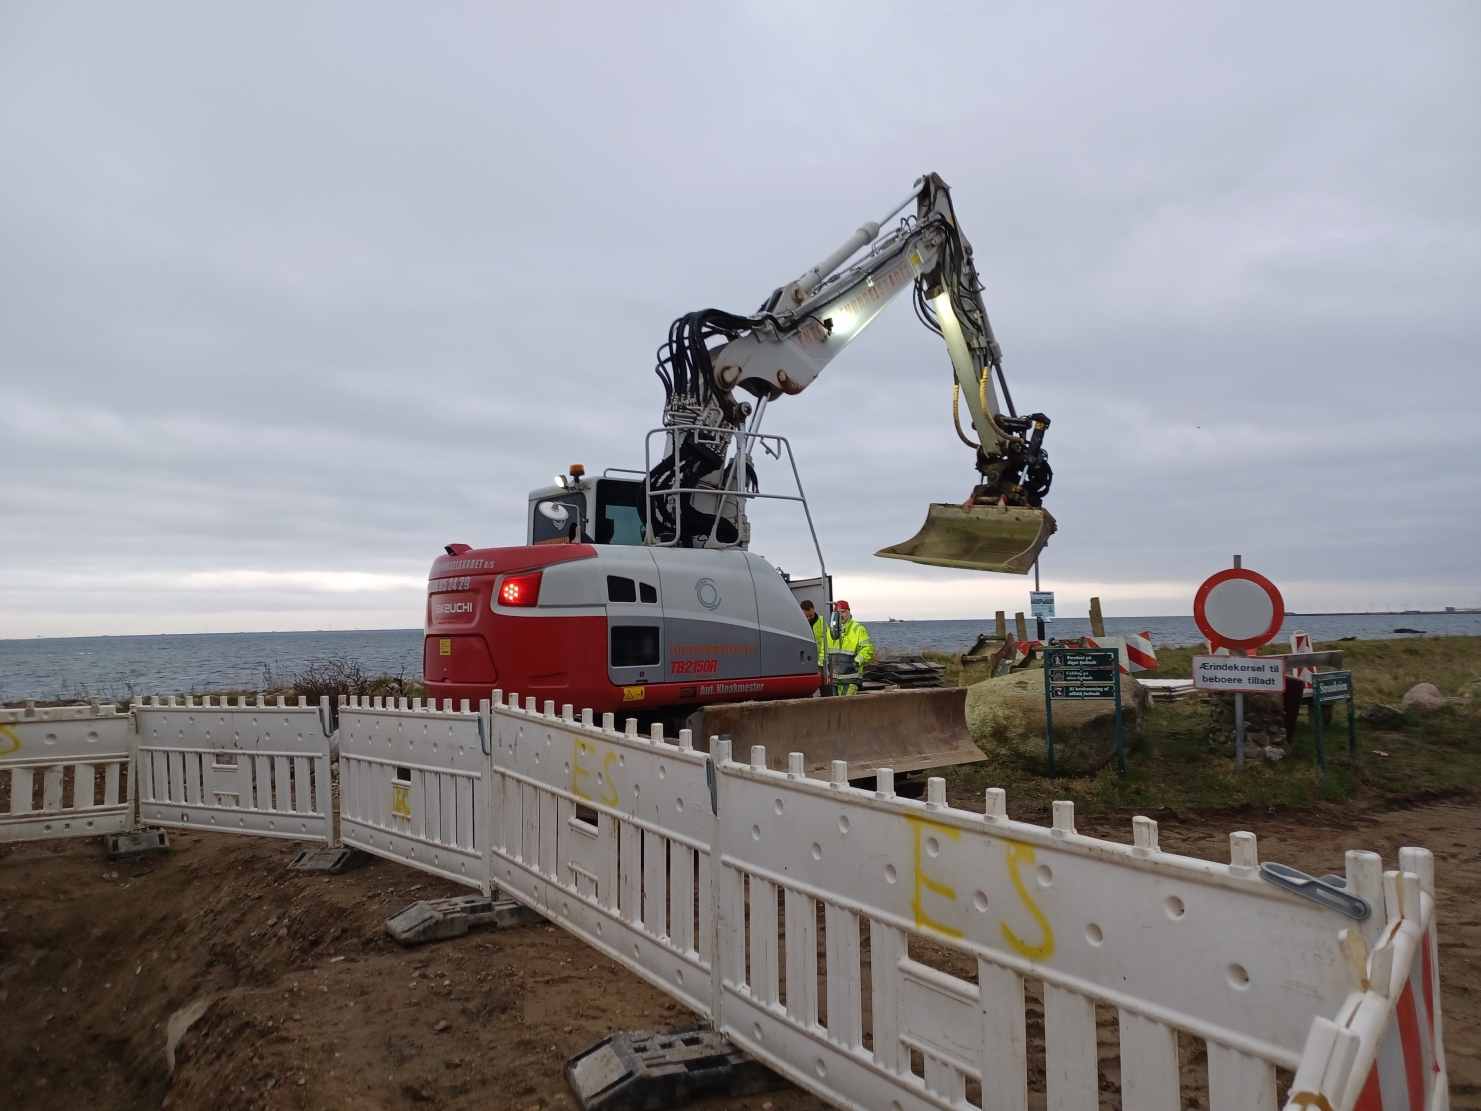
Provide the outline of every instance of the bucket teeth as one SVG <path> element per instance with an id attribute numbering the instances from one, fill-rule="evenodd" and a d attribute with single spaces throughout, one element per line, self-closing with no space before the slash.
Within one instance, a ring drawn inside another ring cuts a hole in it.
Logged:
<path id="1" fill-rule="evenodd" d="M 879 550 L 876 555 L 924 564 L 1012 574 L 1027 574 L 1058 525 L 1047 510 L 1028 507 L 931 503 L 925 523 L 915 536 L 905 542 Z"/>

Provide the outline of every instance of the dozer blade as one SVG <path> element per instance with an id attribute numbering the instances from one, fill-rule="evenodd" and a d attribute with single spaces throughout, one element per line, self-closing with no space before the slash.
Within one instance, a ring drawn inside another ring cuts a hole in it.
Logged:
<path id="1" fill-rule="evenodd" d="M 966 687 L 876 692 L 847 696 L 708 705 L 689 717 L 689 726 L 704 745 L 712 735 L 730 734 L 734 760 L 748 760 L 752 745 L 764 745 L 769 768 L 787 771 L 789 752 L 803 752 L 806 773 L 829 773 L 833 760 L 847 760 L 851 779 L 864 778 L 887 766 L 899 773 L 973 762 L 984 758 L 967 731 L 965 716 Z"/>
<path id="2" fill-rule="evenodd" d="M 916 535 L 906 542 L 879 550 L 876 556 L 906 560 L 918 563 L 1004 573 L 1027 574 L 1058 525 L 1048 510 L 1025 507 L 964 505 L 931 503 L 925 523 Z"/>

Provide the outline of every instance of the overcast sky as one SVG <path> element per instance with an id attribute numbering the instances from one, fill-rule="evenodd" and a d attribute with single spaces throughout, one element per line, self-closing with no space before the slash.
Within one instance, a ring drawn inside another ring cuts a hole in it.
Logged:
<path id="1" fill-rule="evenodd" d="M 527 491 L 570 465 L 638 467 L 663 399 L 651 365 L 673 317 L 706 306 L 744 312 L 885 211 L 927 170 L 944 176 L 976 258 L 1018 408 L 1047 412 L 1058 532 L 1043 556 L 1044 585 L 1073 616 L 1097 593 L 1111 615 L 1190 613 L 1194 587 L 1238 551 L 1301 611 L 1481 604 L 1481 8 L 1473 4 L 1128 5 L 85 4 L 9 2 L 0 9 L 0 636 L 419 626 L 427 567 L 444 543 L 520 544 Z M 791 436 L 830 567 L 861 617 L 967 617 L 1026 608 L 1028 581 L 876 560 L 873 551 L 914 534 L 930 501 L 962 501 L 973 483 L 972 456 L 951 431 L 949 359 L 901 298 L 802 394 L 771 406 L 767 430 Z M 765 514 L 752 547 L 798 575 L 812 569 L 800 518 Z"/>

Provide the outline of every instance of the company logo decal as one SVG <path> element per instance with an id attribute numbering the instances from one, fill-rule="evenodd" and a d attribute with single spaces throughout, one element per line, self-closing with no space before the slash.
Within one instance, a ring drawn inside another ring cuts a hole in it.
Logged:
<path id="1" fill-rule="evenodd" d="M 698 580 L 695 587 L 696 596 L 700 604 L 706 609 L 712 611 L 718 608 L 722 600 L 715 582 L 707 577 Z"/>

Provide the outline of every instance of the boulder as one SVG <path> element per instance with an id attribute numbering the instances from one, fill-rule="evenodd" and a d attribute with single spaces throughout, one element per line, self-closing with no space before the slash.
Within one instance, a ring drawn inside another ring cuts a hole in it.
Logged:
<path id="1" fill-rule="evenodd" d="M 1402 711 L 1382 703 L 1371 702 L 1364 705 L 1357 713 L 1358 720 L 1381 726 L 1391 726 L 1402 722 L 1404 716 Z"/>
<path id="2" fill-rule="evenodd" d="M 1431 712 L 1443 708 L 1446 704 L 1446 698 L 1434 685 L 1427 683 L 1418 683 L 1403 695 L 1402 703 L 1403 709 L 1421 712 Z"/>
<path id="3" fill-rule="evenodd" d="M 966 708 L 967 726 L 975 742 L 989 756 L 1008 760 L 1038 775 L 1048 774 L 1043 670 L 1035 668 L 985 680 L 969 687 Z M 1114 703 L 1109 700 L 1057 701 L 1054 706 L 1056 775 L 1087 775 L 1112 761 L 1115 754 L 1115 728 Z M 1127 675 L 1121 677 L 1124 740 L 1128 747 L 1142 734 L 1143 715 L 1151 704 L 1149 691 Z"/>

